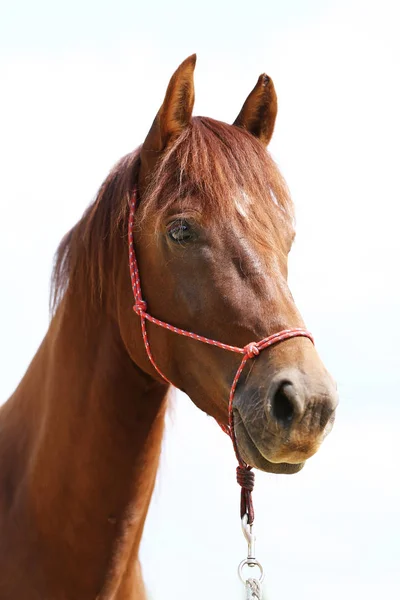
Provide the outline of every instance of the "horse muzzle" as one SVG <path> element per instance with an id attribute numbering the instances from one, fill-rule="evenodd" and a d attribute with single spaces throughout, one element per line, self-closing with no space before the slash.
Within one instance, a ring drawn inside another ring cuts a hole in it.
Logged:
<path id="1" fill-rule="evenodd" d="M 334 383 L 326 371 L 323 377 L 311 376 L 296 368 L 290 368 L 278 372 L 267 385 L 263 383 L 256 387 L 255 383 L 238 391 L 234 403 L 234 418 L 236 438 L 241 455 L 248 464 L 265 471 L 279 473 L 294 473 L 301 469 L 305 461 L 316 452 L 333 425 L 338 399 Z"/>

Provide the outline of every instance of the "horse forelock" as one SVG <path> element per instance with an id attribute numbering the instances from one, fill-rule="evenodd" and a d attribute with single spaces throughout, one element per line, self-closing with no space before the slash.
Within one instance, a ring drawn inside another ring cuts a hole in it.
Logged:
<path id="1" fill-rule="evenodd" d="M 157 220 L 162 221 L 175 203 L 182 201 L 199 211 L 205 219 L 230 221 L 238 216 L 247 219 L 248 233 L 271 245 L 273 241 L 272 231 L 278 234 L 286 228 L 292 228 L 294 219 L 293 206 L 287 186 L 274 161 L 259 141 L 245 130 L 209 118 L 195 117 L 189 126 L 162 157 L 146 194 L 145 202 L 138 217 L 143 221 L 151 212 L 157 215 Z"/>
<path id="2" fill-rule="evenodd" d="M 153 217 L 157 227 L 176 204 L 181 202 L 201 213 L 205 221 L 228 222 L 239 219 L 244 234 L 276 251 L 281 251 L 281 240 L 293 233 L 294 214 L 292 201 L 284 179 L 270 155 L 255 137 L 241 129 L 206 117 L 194 117 L 189 127 L 179 136 L 162 156 L 141 202 L 137 218 L 140 226 L 146 218 Z M 103 183 L 95 199 L 81 219 L 63 239 L 57 251 L 53 272 L 51 301 L 53 310 L 69 287 L 94 302 L 101 300 L 113 263 L 117 244 L 126 237 L 130 197 L 137 182 L 140 166 L 140 147 L 118 162 Z"/>

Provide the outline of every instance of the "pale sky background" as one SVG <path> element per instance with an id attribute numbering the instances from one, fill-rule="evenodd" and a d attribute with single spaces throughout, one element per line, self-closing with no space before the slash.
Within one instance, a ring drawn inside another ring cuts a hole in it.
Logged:
<path id="1" fill-rule="evenodd" d="M 371 600 L 400 597 L 400 489 L 398 459 L 400 362 L 399 339 L 399 195 L 400 83 L 399 3 L 394 0 L 270 0 L 181 2 L 29 1 L 10 0 L 2 4 L 0 19 L 0 216 L 0 401 L 7 399 L 17 385 L 47 329 L 49 280 L 53 254 L 62 235 L 76 222 L 116 160 L 142 142 L 163 97 L 170 75 L 185 57 L 197 51 L 195 112 L 232 122 L 261 71 L 273 76 L 281 106 L 271 150 L 289 184 L 297 207 L 298 235 L 291 255 L 291 289 L 326 363 L 338 382 L 341 402 L 334 431 L 300 474 L 289 477 L 258 473 L 255 494 L 258 556 L 266 569 L 266 597 L 271 600 Z M 143 567 L 150 597 L 155 600 L 244 599 L 244 591 L 235 569 L 247 552 L 238 517 L 239 489 L 235 481 L 235 462 L 229 439 L 181 393 L 176 395 L 173 417 L 169 419 L 160 472 L 142 546 Z"/>

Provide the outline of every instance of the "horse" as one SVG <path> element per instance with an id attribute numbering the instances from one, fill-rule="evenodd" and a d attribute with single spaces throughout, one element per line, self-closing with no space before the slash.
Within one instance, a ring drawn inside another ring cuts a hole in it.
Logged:
<path id="1" fill-rule="evenodd" d="M 304 325 L 287 285 L 287 259 L 295 235 L 293 205 L 286 183 L 266 148 L 273 134 L 278 102 L 272 78 L 262 73 L 233 125 L 202 117 L 193 117 L 195 54 L 182 63 L 171 78 L 163 102 L 143 144 L 116 164 L 101 186 L 94 202 L 59 244 L 52 279 L 52 318 L 46 335 L 18 387 L 0 411 L 0 596 L 2 600 L 144 600 L 145 592 L 138 555 L 141 537 L 156 477 L 171 382 L 226 429 L 231 415 L 238 455 L 250 467 L 271 473 L 297 473 L 331 429 L 338 400 L 335 383 L 320 359 L 309 335 L 295 335 L 275 343 L 263 352 L 254 342 Z M 128 256 L 128 233 L 133 195 L 138 205 L 131 228 L 141 287 L 134 306 Z M 239 357 L 227 347 L 248 348 L 230 408 L 228 398 Z M 143 322 L 150 313 L 155 321 L 147 323 L 147 346 L 142 342 Z M 222 343 L 199 343 L 200 336 Z M 177 336 L 174 328 L 194 333 Z M 157 320 L 171 325 L 157 327 Z"/>

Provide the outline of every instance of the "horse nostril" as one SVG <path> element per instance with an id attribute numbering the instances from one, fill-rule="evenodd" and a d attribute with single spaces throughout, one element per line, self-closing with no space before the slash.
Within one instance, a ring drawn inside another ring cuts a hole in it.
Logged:
<path id="1" fill-rule="evenodd" d="M 296 392 L 293 385 L 287 381 L 282 381 L 276 390 L 272 399 L 271 406 L 271 415 L 282 425 L 289 426 L 297 412 L 298 404 L 298 400 Z"/>

